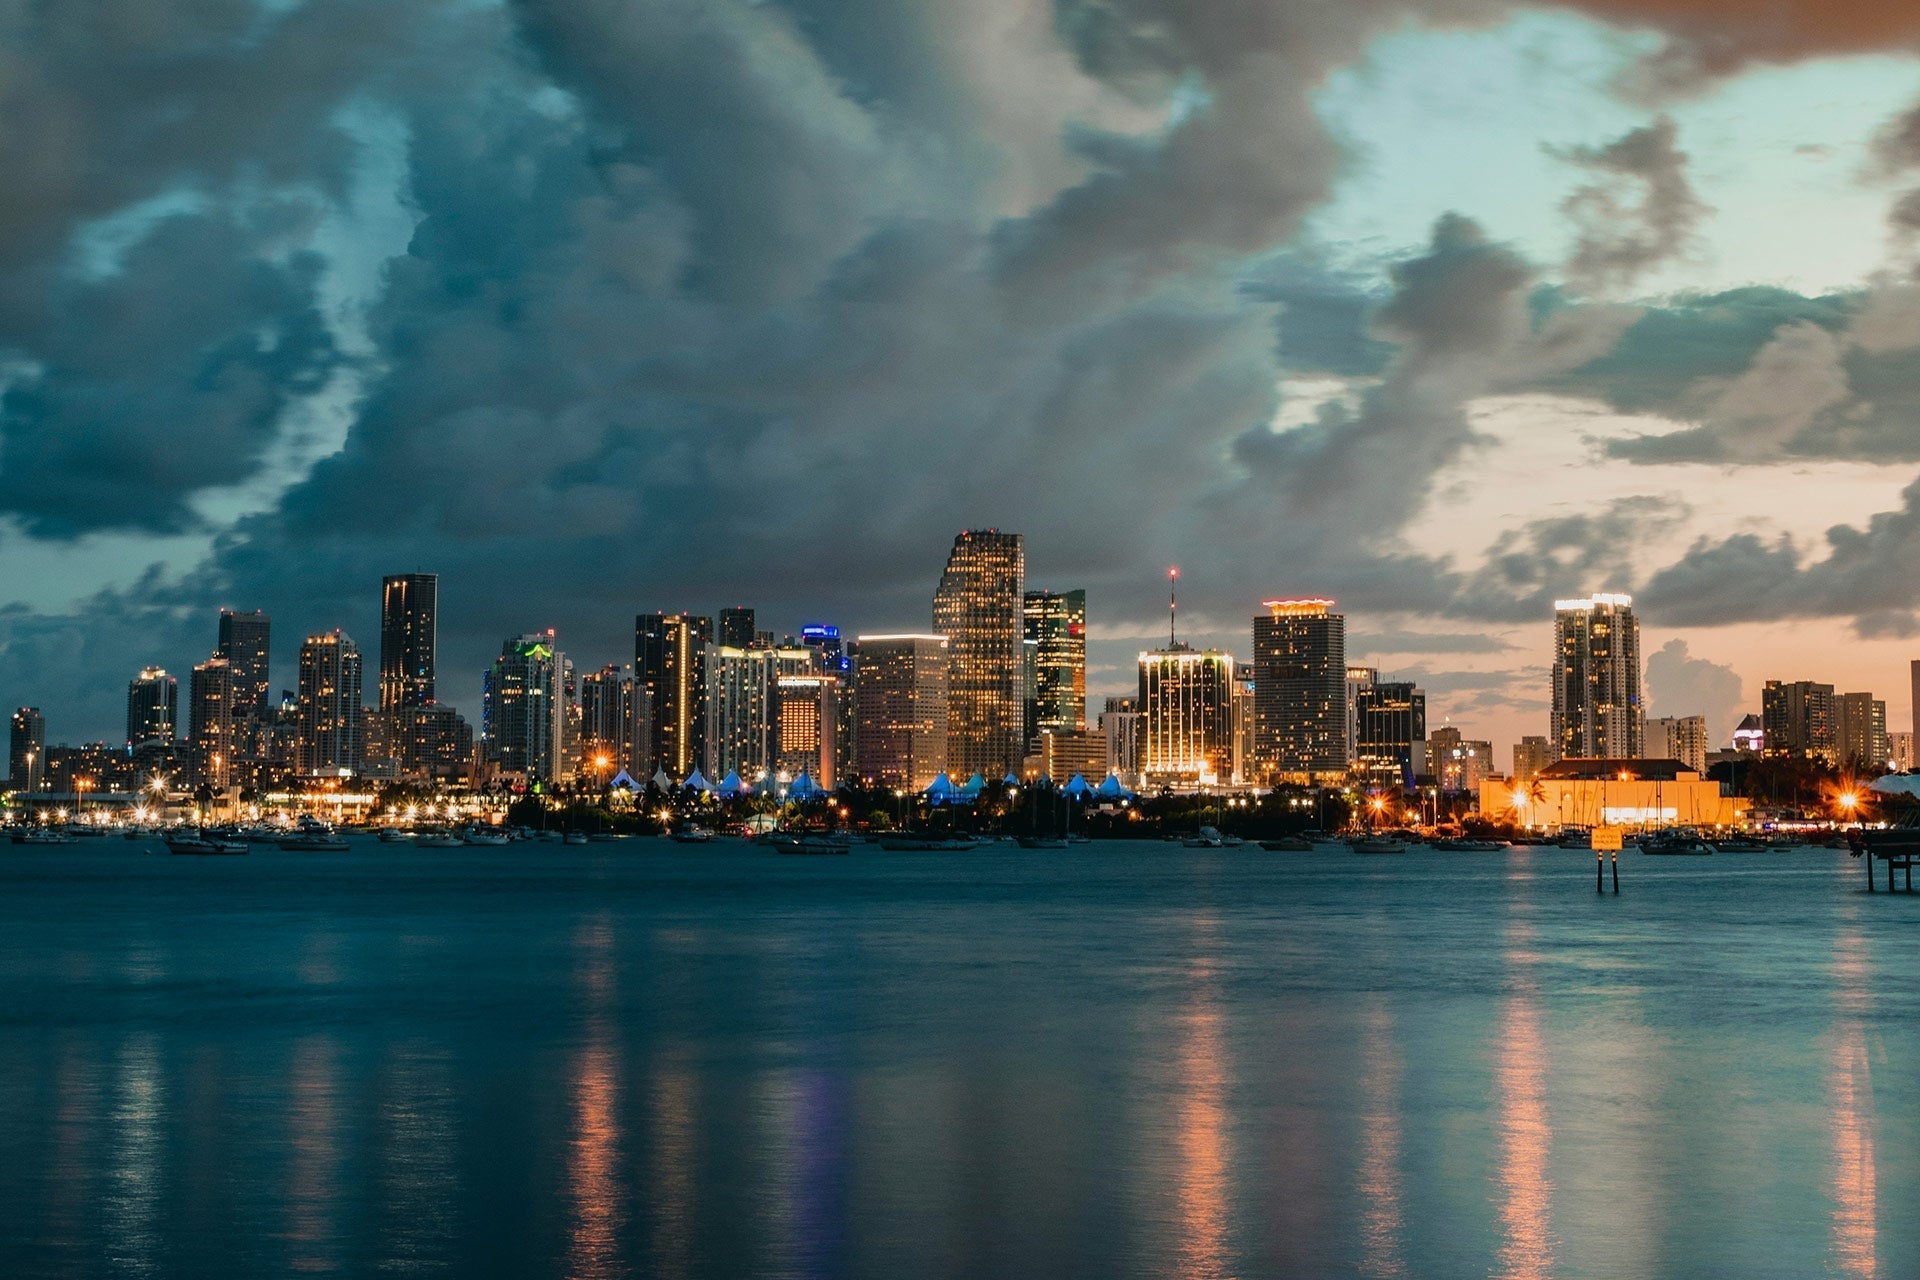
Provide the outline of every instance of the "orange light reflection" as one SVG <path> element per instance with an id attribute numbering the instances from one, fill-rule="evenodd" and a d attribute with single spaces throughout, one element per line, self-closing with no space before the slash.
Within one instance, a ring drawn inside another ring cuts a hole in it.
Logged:
<path id="1" fill-rule="evenodd" d="M 1225 1099 L 1226 1081 L 1222 1017 L 1212 982 L 1212 966 L 1203 960 L 1195 969 L 1200 981 L 1189 1010 L 1179 1019 L 1182 1033 L 1175 1121 L 1180 1174 L 1176 1203 L 1181 1239 L 1176 1274 L 1186 1280 L 1212 1280 L 1229 1275 L 1225 1254 L 1227 1211 L 1226 1191 L 1228 1148 Z"/>
<path id="2" fill-rule="evenodd" d="M 1838 937 L 1833 971 L 1838 983 L 1838 1001 L 1842 1015 L 1833 1035 L 1831 1052 L 1832 1210 L 1833 1264 L 1839 1274 L 1866 1278 L 1877 1277 L 1877 1183 L 1871 1072 L 1863 1017 L 1868 994 L 1869 964 L 1858 930 L 1849 929 Z"/>
<path id="3" fill-rule="evenodd" d="M 1508 961 L 1517 971 L 1501 1015 L 1495 1073 L 1498 1102 L 1499 1176 L 1502 1194 L 1500 1217 L 1504 1235 L 1496 1274 L 1506 1280 L 1545 1280 L 1554 1273 L 1554 1257 L 1550 1218 L 1552 1188 L 1549 1176 L 1551 1129 L 1546 1102 L 1546 1057 L 1541 1033 L 1537 989 L 1527 967 L 1534 963 L 1531 926 L 1518 922 L 1511 928 Z"/>

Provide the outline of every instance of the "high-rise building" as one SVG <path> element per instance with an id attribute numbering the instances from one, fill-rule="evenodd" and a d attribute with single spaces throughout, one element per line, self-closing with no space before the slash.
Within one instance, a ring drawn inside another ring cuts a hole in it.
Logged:
<path id="1" fill-rule="evenodd" d="M 1362 666 L 1348 666 L 1345 680 L 1345 694 L 1349 767 L 1356 767 L 1358 759 L 1359 727 L 1358 718 L 1358 701 L 1360 694 L 1373 687 L 1379 680 L 1379 672 L 1377 668 Z"/>
<path id="2" fill-rule="evenodd" d="M 265 716 L 272 712 L 269 658 L 271 623 L 270 616 L 260 611 L 237 612 L 223 609 L 220 614 L 215 656 L 227 660 L 233 671 L 235 719 L 240 721 Z"/>
<path id="3" fill-rule="evenodd" d="M 236 753 L 236 672 L 228 659 L 215 656 L 191 669 L 189 697 L 189 736 L 193 747 L 192 762 L 199 781 L 215 789 L 225 787 L 232 775 Z"/>
<path id="4" fill-rule="evenodd" d="M 1001 777 L 1018 767 L 1023 757 L 1024 719 L 1023 639 L 1024 553 L 1021 535 L 968 529 L 957 536 L 932 603 L 933 630 L 947 638 L 949 663 L 948 770 L 960 778 L 978 772 L 987 777 Z"/>
<path id="5" fill-rule="evenodd" d="M 853 655 L 857 720 L 856 752 L 859 775 L 867 786 L 921 790 L 949 768 L 950 663 L 947 638 L 939 635 L 861 635 L 855 642 Z"/>
<path id="6" fill-rule="evenodd" d="M 675 782 L 684 781 L 703 760 L 705 725 L 705 652 L 713 637 L 713 619 L 703 616 L 650 613 L 636 616 L 635 680 L 637 689 L 645 689 L 650 717 L 648 737 L 650 745 L 649 772 L 663 768 Z"/>
<path id="7" fill-rule="evenodd" d="M 1887 734 L 1889 741 L 1888 760 L 1897 770 L 1911 772 L 1914 766 L 1914 733 L 1910 731 L 1891 731 Z"/>
<path id="8" fill-rule="evenodd" d="M 170 750 L 177 736 L 177 680 L 157 666 L 143 669 L 129 684 L 127 711 L 127 741 L 131 749 L 140 750 L 160 744 Z"/>
<path id="9" fill-rule="evenodd" d="M 1425 694 L 1409 682 L 1382 682 L 1375 679 L 1359 690 L 1355 698 L 1355 770 L 1374 786 L 1413 786 L 1415 774 L 1415 747 L 1426 739 Z"/>
<path id="10" fill-rule="evenodd" d="M 581 762 L 597 782 L 609 780 L 625 769 L 633 777 L 645 777 L 645 751 L 636 750 L 637 717 L 634 696 L 634 680 L 618 666 L 610 663 L 597 672 L 587 674 L 580 679 Z"/>
<path id="11" fill-rule="evenodd" d="M 752 782 L 770 771 L 775 683 L 775 650 L 710 644 L 704 654 L 706 718 L 702 767 L 710 781 L 718 783 L 731 771 Z M 811 655 L 799 650 L 799 663 L 803 669 L 811 666 Z"/>
<path id="12" fill-rule="evenodd" d="M 483 691 L 482 740 L 487 761 L 501 773 L 523 778 L 530 787 L 537 783 L 548 787 L 571 777 L 571 764 L 566 751 L 566 658 L 557 648 L 555 631 L 550 628 L 504 641 L 501 653 L 489 669 Z"/>
<path id="13" fill-rule="evenodd" d="M 1542 773 L 1554 760 L 1551 741 L 1547 737 L 1539 735 L 1525 735 L 1513 749 L 1513 776 L 1520 781 L 1531 781 Z"/>
<path id="14" fill-rule="evenodd" d="M 379 696 L 381 710 L 429 705 L 436 702 L 437 574 L 413 573 L 388 576 L 383 579 Z"/>
<path id="15" fill-rule="evenodd" d="M 1852 767 L 1886 768 L 1892 758 L 1886 727 L 1886 703 L 1866 692 L 1839 694 L 1835 700 L 1835 744 L 1838 761 Z"/>
<path id="16" fill-rule="evenodd" d="M 1765 735 L 1762 717 L 1750 713 L 1743 716 L 1731 735 L 1734 751 L 1755 754 L 1764 754 Z"/>
<path id="17" fill-rule="evenodd" d="M 9 787 L 16 792 L 27 793 L 42 791 L 46 767 L 45 723 L 37 708 L 21 707 L 12 715 L 10 724 Z"/>
<path id="18" fill-rule="evenodd" d="M 751 649 L 758 646 L 759 634 L 756 630 L 756 612 L 752 607 L 737 606 L 720 610 L 718 622 L 717 643 L 724 647 L 739 649 Z"/>
<path id="19" fill-rule="evenodd" d="M 838 726 L 842 719 L 843 690 L 839 675 L 810 666 L 806 668 L 785 667 L 776 671 L 773 707 L 774 722 L 771 737 L 772 769 L 791 777 L 805 771 L 817 785 L 830 789 L 837 785 L 841 775 Z"/>
<path id="20" fill-rule="evenodd" d="M 1349 762 L 1344 615 L 1332 612 L 1333 600 L 1315 598 L 1264 601 L 1268 613 L 1253 620 L 1255 711 L 1254 721 L 1255 769 L 1260 777 L 1308 780 L 1345 773 Z"/>
<path id="21" fill-rule="evenodd" d="M 1234 658 L 1219 650 L 1199 650 L 1177 643 L 1167 648 L 1139 653 L 1139 701 L 1143 738 L 1141 771 L 1146 780 L 1169 785 L 1221 784 L 1231 779 L 1233 747 Z"/>
<path id="22" fill-rule="evenodd" d="M 338 629 L 309 636 L 300 649 L 298 675 L 299 770 L 307 776 L 350 776 L 360 769 L 364 748 L 362 689 L 362 658 L 356 644 Z"/>
<path id="23" fill-rule="evenodd" d="M 1085 729 L 1086 703 L 1086 591 L 1077 589 L 1063 592 L 1029 591 L 1023 596 L 1023 650 L 1030 655 L 1030 678 L 1026 681 L 1025 749 L 1032 751 L 1042 731 L 1077 732 Z"/>
<path id="24" fill-rule="evenodd" d="M 1834 686 L 1808 681 L 1785 682 L 1768 679 L 1763 687 L 1762 712 L 1762 752 L 1769 758 L 1813 759 L 1832 764 L 1838 762 L 1836 737 Z"/>
<path id="25" fill-rule="evenodd" d="M 1144 737 L 1138 698 L 1108 695 L 1099 718 L 1099 728 L 1104 738 L 1108 767 L 1128 783 L 1136 783 L 1142 771 Z"/>
<path id="26" fill-rule="evenodd" d="M 1644 756 L 1644 708 L 1641 679 L 1640 634 L 1629 594 L 1597 594 L 1587 598 L 1556 601 L 1556 644 L 1552 678 L 1552 737 L 1558 758 L 1639 758 Z"/>
<path id="27" fill-rule="evenodd" d="M 1709 747 L 1706 719 L 1701 715 L 1680 717 L 1666 717 L 1651 719 L 1647 723 L 1644 757 L 1651 759 L 1669 759 L 1681 761 L 1693 772 L 1704 775 Z"/>
<path id="28" fill-rule="evenodd" d="M 838 779 L 859 777 L 857 761 L 857 715 L 852 660 L 845 649 L 839 629 L 835 626 L 814 623 L 804 625 L 801 630 L 801 644 L 814 654 L 816 668 L 836 681 L 832 698 L 834 720 L 831 725 L 834 776 Z"/>
<path id="29" fill-rule="evenodd" d="M 452 780 L 468 775 L 473 759 L 473 731 L 462 716 L 451 707 L 436 702 L 425 706 L 401 707 L 381 713 L 390 751 L 396 760 L 400 776 L 428 780 Z"/>

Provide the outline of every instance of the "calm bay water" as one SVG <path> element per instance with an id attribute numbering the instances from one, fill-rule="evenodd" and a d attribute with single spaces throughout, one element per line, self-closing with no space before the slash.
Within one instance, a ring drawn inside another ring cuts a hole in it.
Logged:
<path id="1" fill-rule="evenodd" d="M 0 850 L 0 1268 L 7 1277 L 289 1275 L 1806 1277 L 1919 1275 L 1920 896 L 1866 896 L 1858 862 L 1827 850 L 1678 860 L 1626 856 L 1622 897 L 1594 895 L 1591 855 L 1553 850 L 1368 858 L 1136 844 L 804 859 L 651 841 L 438 852 L 368 843 L 344 854 L 172 859 L 145 845 Z"/>

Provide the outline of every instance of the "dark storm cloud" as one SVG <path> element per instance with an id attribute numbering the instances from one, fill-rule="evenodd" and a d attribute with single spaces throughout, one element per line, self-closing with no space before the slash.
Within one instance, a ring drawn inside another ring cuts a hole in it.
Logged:
<path id="1" fill-rule="evenodd" d="M 1826 532 L 1824 557 L 1784 536 L 1770 542 L 1750 533 L 1719 540 L 1702 539 L 1672 565 L 1654 574 L 1640 590 L 1636 602 L 1668 626 L 1707 625 L 1801 617 L 1851 617 L 1860 635 L 1907 636 L 1920 633 L 1920 619 L 1905 587 L 1920 556 L 1920 480 L 1903 489 L 1900 509 L 1872 515 L 1865 530 L 1837 524 Z"/>
<path id="2" fill-rule="evenodd" d="M 1652 124 L 1636 129 L 1602 147 L 1568 149 L 1561 156 L 1600 175 L 1602 180 L 1580 186 L 1562 206 L 1581 231 L 1567 266 L 1569 280 L 1576 287 L 1601 291 L 1629 286 L 1650 270 L 1680 256 L 1689 246 L 1696 224 L 1712 210 L 1696 197 L 1686 172 L 1688 156 L 1677 147 L 1677 127 L 1671 117 L 1661 116 Z"/>

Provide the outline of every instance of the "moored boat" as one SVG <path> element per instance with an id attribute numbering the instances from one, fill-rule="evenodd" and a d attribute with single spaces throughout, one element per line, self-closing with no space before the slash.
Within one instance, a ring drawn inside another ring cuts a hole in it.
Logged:
<path id="1" fill-rule="evenodd" d="M 1312 852 L 1316 846 L 1311 839 L 1303 835 L 1289 835 L 1276 839 L 1259 841 L 1261 848 L 1269 851 Z"/>
<path id="2" fill-rule="evenodd" d="M 1366 836 L 1353 840 L 1352 845 L 1353 853 L 1369 855 L 1404 854 L 1408 847 L 1404 841 L 1388 836 Z"/>
<path id="3" fill-rule="evenodd" d="M 165 842 L 170 854 L 179 855 L 217 856 L 222 855 L 246 855 L 250 850 L 246 841 L 205 831 L 188 829 L 166 835 Z"/>

